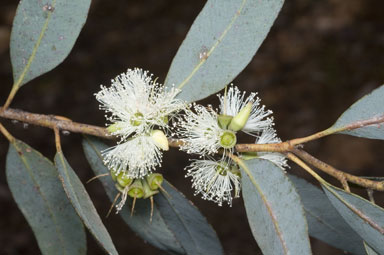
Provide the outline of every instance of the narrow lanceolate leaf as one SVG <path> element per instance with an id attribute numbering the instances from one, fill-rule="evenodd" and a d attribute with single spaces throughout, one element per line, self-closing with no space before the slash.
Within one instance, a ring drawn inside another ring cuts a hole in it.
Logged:
<path id="1" fill-rule="evenodd" d="M 252 232 L 257 242 L 264 254 L 303 254 L 301 255 L 311 254 L 307 224 L 303 208 L 301 204 L 300 198 L 291 182 L 281 169 L 269 161 L 260 159 L 254 159 L 240 163 L 242 170 L 242 192 L 248 219 Z"/>
<path id="2" fill-rule="evenodd" d="M 164 189 L 168 192 L 169 196 L 165 195 L 161 193 L 154 196 L 154 212 L 152 222 L 150 222 L 150 201 L 147 199 L 140 199 L 136 201 L 134 216 L 130 217 L 130 209 L 132 205 L 132 200 L 128 199 L 125 205 L 119 214 L 130 227 L 134 231 L 142 238 L 158 248 L 172 253 L 183 254 L 222 254 L 223 252 L 219 241 L 215 232 L 198 210 L 182 194 L 169 184 L 166 181 L 163 185 Z M 100 152 L 108 147 L 96 138 L 87 137 L 83 142 L 83 147 L 87 158 L 96 175 L 108 173 L 108 169 L 104 166 Z M 99 178 L 112 202 L 117 194 L 115 184 L 110 177 Z"/>
<path id="3" fill-rule="evenodd" d="M 345 220 L 365 241 L 369 246 L 380 254 L 384 254 L 384 210 L 376 205 L 354 194 L 348 193 L 340 189 L 328 184 L 323 184 L 322 187 L 331 202 Z"/>
<path id="4" fill-rule="evenodd" d="M 65 195 L 63 188 L 59 179 L 57 171 L 52 163 L 46 158 L 38 152 L 23 142 L 16 140 L 10 144 L 7 156 L 6 167 L 6 172 L 8 184 L 15 200 L 32 229 L 35 235 L 42 254 L 86 254 L 86 237 L 84 227 L 75 211 Z"/>
<path id="5" fill-rule="evenodd" d="M 55 159 L 55 164 L 59 172 L 59 174 L 62 184 L 67 195 L 73 206 L 83 222 L 90 232 L 99 243 L 104 250 L 109 254 L 118 254 L 113 244 L 110 236 L 108 232 L 102 222 L 89 196 L 80 180 L 64 157 L 63 152 L 57 152 Z"/>
<path id="6" fill-rule="evenodd" d="M 340 133 L 346 134 L 354 136 L 375 139 L 380 139 L 384 140 L 384 86 L 381 86 L 369 94 L 365 96 L 355 103 L 341 115 L 341 116 L 331 128 L 337 130 L 342 130 Z"/>
<path id="7" fill-rule="evenodd" d="M 283 0 L 233 0 L 229 1 L 215 0 L 209 0 L 194 22 L 191 28 L 173 60 L 165 82 L 168 87 L 173 85 L 183 90 L 177 97 L 190 102 L 204 98 L 220 90 L 231 82 L 245 67 L 253 57 L 267 35 L 283 4 Z"/>
<path id="8" fill-rule="evenodd" d="M 378 253 L 376 253 L 365 241 L 364 243 L 365 251 L 367 255 L 378 255 Z"/>
<path id="9" fill-rule="evenodd" d="M 223 250 L 216 234 L 205 218 L 193 204 L 188 200 L 174 187 L 167 182 L 162 185 L 169 195 L 162 193 L 155 197 L 155 202 L 161 215 L 171 231 L 175 234 L 177 239 L 185 250 L 187 254 L 197 254 L 202 255 L 209 254 L 216 255 L 223 254 Z"/>
<path id="10" fill-rule="evenodd" d="M 320 189 L 303 179 L 289 174 L 290 181 L 291 180 L 300 196 L 305 212 L 308 223 L 309 235 L 342 250 L 350 252 L 354 254 L 366 254 L 363 245 L 363 240 L 345 221 L 333 206 L 325 194 Z"/>
<path id="11" fill-rule="evenodd" d="M 14 20 L 11 36 L 10 51 L 15 86 L 19 87 L 31 80 L 49 71 L 58 65 L 67 57 L 73 46 L 86 20 L 91 0 L 79 0 L 75 1 L 59 0 L 48 0 L 44 1 L 38 0 L 26 0 L 19 3 Z"/>

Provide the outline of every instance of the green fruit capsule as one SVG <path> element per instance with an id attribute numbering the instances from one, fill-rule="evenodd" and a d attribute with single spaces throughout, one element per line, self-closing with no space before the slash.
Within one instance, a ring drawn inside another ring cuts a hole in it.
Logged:
<path id="1" fill-rule="evenodd" d="M 117 176 L 117 182 L 121 187 L 125 187 L 129 185 L 133 182 L 133 179 L 129 178 L 127 175 L 122 172 Z"/>
<path id="2" fill-rule="evenodd" d="M 156 173 L 152 173 L 146 176 L 146 180 L 149 186 L 152 190 L 156 190 L 160 187 L 163 182 L 164 178 L 163 178 L 162 174 Z"/>
<path id="3" fill-rule="evenodd" d="M 140 179 L 136 179 L 131 185 L 128 191 L 128 195 L 133 198 L 140 198 L 144 197 L 144 189 L 142 183 Z"/>
<path id="4" fill-rule="evenodd" d="M 147 181 L 144 179 L 143 178 L 142 182 L 144 190 L 144 199 L 149 198 L 147 197 L 151 197 L 160 192 L 157 190 L 152 190 L 149 185 Z"/>

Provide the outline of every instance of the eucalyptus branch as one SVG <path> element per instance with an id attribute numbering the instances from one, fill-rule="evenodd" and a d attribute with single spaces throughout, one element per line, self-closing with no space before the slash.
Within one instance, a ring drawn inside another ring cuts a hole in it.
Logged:
<path id="1" fill-rule="evenodd" d="M 299 161 L 291 155 L 293 153 L 316 168 L 334 177 L 340 181 L 345 189 L 349 190 L 347 181 L 357 184 L 363 187 L 380 191 L 384 191 L 384 181 L 374 181 L 359 177 L 346 173 L 331 166 L 314 157 L 306 152 L 297 148 L 298 144 L 323 137 L 336 132 L 340 132 L 340 129 L 336 130 L 331 128 L 307 137 L 294 139 L 279 143 L 273 144 L 237 144 L 234 149 L 238 152 L 270 152 L 289 153 L 287 157 L 296 162 Z M 26 123 L 49 128 L 55 130 L 56 141 L 59 135 L 58 130 L 64 130 L 76 133 L 80 133 L 100 137 L 106 139 L 117 139 L 108 133 L 106 128 L 75 122 L 65 117 L 52 115 L 37 114 L 15 109 L 0 107 L 0 117 L 20 121 Z M 358 122 L 344 127 L 343 130 L 350 130 L 364 126 L 382 123 L 384 120 L 384 116 L 377 118 Z M 172 147 L 179 147 L 182 143 L 180 140 L 170 139 L 168 144 Z M 0 125 L 1 132 L 8 138 L 6 130 Z"/>
<path id="2" fill-rule="evenodd" d="M 349 174 L 335 168 L 320 160 L 316 158 L 304 151 L 296 148 L 294 148 L 293 151 L 299 157 L 320 170 L 334 177 L 340 181 L 345 188 L 345 180 L 349 181 L 349 182 L 357 184 L 364 187 L 380 191 L 384 191 L 384 181 L 378 181 L 380 182 L 370 180 Z"/>

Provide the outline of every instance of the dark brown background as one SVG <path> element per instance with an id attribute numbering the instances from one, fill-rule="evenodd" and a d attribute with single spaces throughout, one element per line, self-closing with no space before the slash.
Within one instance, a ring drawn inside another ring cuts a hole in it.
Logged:
<path id="1" fill-rule="evenodd" d="M 362 96 L 382 84 L 384 80 L 384 18 L 382 13 L 384 2 L 377 0 L 351 0 L 347 1 L 333 0 L 316 1 L 306 0 L 294 0 L 286 2 L 272 30 L 254 59 L 233 83 L 249 91 L 258 91 L 263 103 L 273 110 L 278 133 L 283 140 L 308 135 L 329 127 L 345 109 Z M 149 70 L 164 80 L 171 61 L 194 19 L 206 1 L 137 0 L 133 1 L 121 0 L 108 1 L 94 0 L 91 7 L 88 20 L 74 48 L 68 58 L 54 70 L 32 81 L 21 89 L 14 100 L 12 107 L 39 113 L 64 115 L 76 121 L 103 126 L 104 118 L 93 95 L 101 84 L 109 85 L 109 80 L 128 68 L 139 67 Z M 225 206 L 221 207 L 193 196 L 189 180 L 184 179 L 183 167 L 189 164 L 184 154 L 172 149 L 165 157 L 162 171 L 170 181 L 187 195 L 201 210 L 215 228 L 227 254 L 258 254 L 259 251 L 250 231 L 241 199 L 235 200 L 232 208 Z M 383 142 L 343 136 L 333 136 L 306 145 L 306 149 L 320 158 L 351 173 L 360 175 L 383 176 Z M 4 167 L 8 143 L 0 136 L 0 254 L 38 254 L 39 250 L 31 230 L 12 198 L 5 180 Z M 4 103 L 12 85 L 12 72 L 9 57 L 9 39 L 12 21 L 18 1 L 2 0 L 0 11 L 0 101 Z M 125 226 L 117 215 L 103 220 L 121 254 L 158 254 L 162 252 L 146 244 Z M 15 124 L 1 119 L 14 136 L 25 141 L 51 159 L 54 154 L 53 132 L 39 127 L 24 127 L 22 123 Z M 93 176 L 80 146 L 81 135 L 71 134 L 62 137 L 63 149 L 66 157 L 84 182 Z M 100 184 L 95 182 L 86 186 L 100 214 L 105 215 L 110 205 Z M 315 254 L 339 254 L 341 252 L 313 239 L 312 245 Z M 101 250 L 89 236 L 89 254 L 103 254 Z M 307 176 L 304 172 L 291 164 L 290 172 Z M 383 196 L 379 193 L 376 197 L 379 204 L 383 205 Z M 213 97 L 205 102 L 217 103 L 217 97 Z"/>

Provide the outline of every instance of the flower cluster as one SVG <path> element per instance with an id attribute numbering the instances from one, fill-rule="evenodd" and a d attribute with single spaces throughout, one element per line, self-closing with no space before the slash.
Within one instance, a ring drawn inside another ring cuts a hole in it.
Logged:
<path id="1" fill-rule="evenodd" d="M 215 111 L 210 107 L 208 108 L 198 105 L 193 106 L 193 111 L 187 111 L 183 118 L 179 122 L 180 129 L 178 134 L 181 136 L 182 144 L 181 149 L 192 154 L 198 154 L 202 159 L 193 161 L 191 165 L 187 167 L 188 172 L 186 176 L 192 178 L 192 185 L 195 189 L 195 194 L 201 194 L 204 199 L 215 201 L 220 205 L 225 201 L 232 206 L 232 192 L 234 189 L 234 198 L 239 197 L 240 183 L 241 176 L 237 166 L 228 156 L 228 153 L 232 153 L 237 142 L 237 132 L 242 131 L 255 137 L 258 144 L 267 143 L 276 143 L 281 142 L 273 128 L 273 120 L 270 116 L 273 112 L 269 110 L 265 110 L 265 106 L 260 105 L 260 99 L 253 93 L 247 97 L 236 87 L 231 86 L 225 94 L 219 97 L 220 101 L 220 114 Z M 265 153 L 259 153 L 253 157 L 266 159 L 271 161 L 283 169 L 288 165 L 283 155 L 276 153 Z M 222 155 L 219 160 L 214 160 L 212 156 L 221 150 Z"/>
<path id="2" fill-rule="evenodd" d="M 184 101 L 174 98 L 180 91 L 174 88 L 168 89 L 152 80 L 152 76 L 146 71 L 139 69 L 130 69 L 125 73 L 121 74 L 112 80 L 112 86 L 108 88 L 101 86 L 101 90 L 96 95 L 97 100 L 101 103 L 100 108 L 111 114 L 111 116 L 106 118 L 111 122 L 107 129 L 113 135 L 120 137 L 120 142 L 115 146 L 103 152 L 104 160 L 105 164 L 118 176 L 122 171 L 128 178 L 142 178 L 152 172 L 157 167 L 161 165 L 162 158 L 162 154 L 161 150 L 168 150 L 168 142 L 163 130 L 167 131 L 168 127 L 168 118 L 172 117 L 176 112 L 185 107 Z"/>
<path id="3" fill-rule="evenodd" d="M 147 183 L 144 179 L 162 163 L 162 150 L 168 150 L 168 141 L 165 133 L 169 131 L 168 119 L 174 118 L 179 111 L 184 111 L 184 115 L 175 117 L 179 121 L 174 123 L 181 143 L 180 149 L 190 154 L 198 154 L 201 158 L 194 161 L 186 168 L 187 172 L 186 176 L 192 178 L 192 186 L 195 190 L 195 194 L 201 194 L 203 199 L 214 201 L 220 205 L 225 201 L 231 206 L 233 197 L 239 197 L 241 185 L 241 176 L 239 168 L 227 154 L 233 153 L 237 140 L 237 133 L 241 131 L 256 138 L 255 143 L 261 144 L 281 142 L 273 128 L 272 111 L 266 110 L 264 105 L 260 105 L 260 100 L 255 92 L 247 96 L 236 87 L 231 86 L 223 95 L 219 96 L 220 104 L 219 111 L 213 110 L 211 106 L 207 108 L 193 103 L 189 108 L 182 100 L 175 98 L 180 90 L 173 88 L 166 88 L 152 80 L 152 75 L 140 69 L 129 70 L 112 80 L 112 86 L 108 88 L 101 86 L 101 91 L 96 94 L 96 98 L 101 104 L 100 108 L 111 114 L 107 118 L 110 122 L 107 129 L 111 134 L 120 137 L 119 143 L 103 152 L 104 161 L 111 171 L 113 176 L 117 176 L 117 182 L 123 195 L 123 199 L 118 206 L 119 211 L 124 204 L 127 195 L 139 198 L 142 194 L 138 192 L 137 185 Z M 271 161 L 283 169 L 287 166 L 286 159 L 280 153 L 252 153 L 252 157 L 263 158 Z M 125 180 L 130 180 L 127 186 Z"/>

